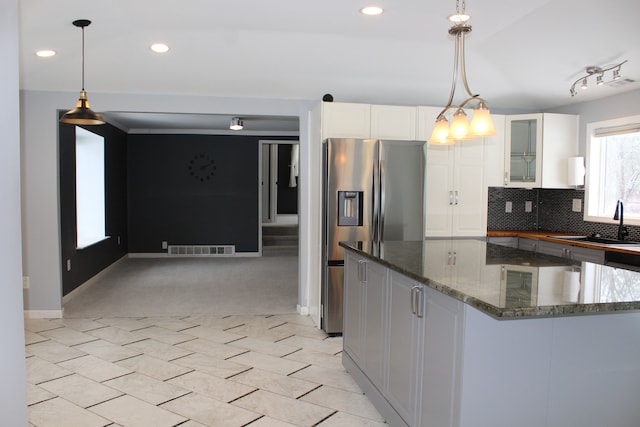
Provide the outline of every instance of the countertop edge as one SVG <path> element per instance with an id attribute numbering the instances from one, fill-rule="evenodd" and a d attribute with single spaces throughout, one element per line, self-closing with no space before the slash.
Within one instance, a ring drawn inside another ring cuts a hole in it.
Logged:
<path id="1" fill-rule="evenodd" d="M 544 318 L 553 318 L 586 315 L 604 314 L 627 313 L 640 311 L 640 301 L 607 303 L 576 304 L 541 306 L 533 308 L 500 308 L 430 279 L 408 271 L 397 265 L 363 251 L 352 245 L 353 242 L 339 242 L 340 246 L 378 263 L 409 278 L 473 307 L 497 320 L 510 320 Z"/>
<path id="2" fill-rule="evenodd" d="M 584 242 L 561 239 L 555 238 L 551 236 L 560 236 L 564 235 L 573 236 L 580 235 L 575 233 L 544 231 L 514 230 L 488 230 L 486 234 L 487 237 L 519 237 L 565 244 L 565 245 L 576 246 L 599 250 L 632 254 L 640 256 L 640 245 L 637 247 L 631 247 L 623 245 L 608 245 L 606 246 Z"/>

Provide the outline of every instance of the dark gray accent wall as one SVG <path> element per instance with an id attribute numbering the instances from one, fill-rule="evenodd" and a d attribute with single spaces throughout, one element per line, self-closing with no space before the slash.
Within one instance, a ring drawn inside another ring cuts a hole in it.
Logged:
<path id="1" fill-rule="evenodd" d="M 618 225 L 609 223 L 587 222 L 583 221 L 583 212 L 572 212 L 573 199 L 580 199 L 584 209 L 584 190 L 562 189 L 519 189 L 496 187 L 489 187 L 488 217 L 488 230 L 541 230 L 554 232 L 573 233 L 580 235 L 600 234 L 601 236 L 615 238 L 617 234 Z M 640 241 L 640 226 L 628 226 L 629 234 L 628 240 Z M 525 212 L 525 202 L 528 200 L 532 201 L 533 207 L 532 212 Z M 505 213 L 505 201 L 512 201 L 512 213 Z M 612 217 L 615 212 L 611 212 Z"/>
<path id="2" fill-rule="evenodd" d="M 259 207 L 258 188 L 260 181 L 258 164 L 259 154 L 259 138 L 252 136 L 242 136 L 154 134 L 131 134 L 128 138 L 129 253 L 163 253 L 162 242 L 167 241 L 169 245 L 236 245 L 236 252 L 258 252 Z"/>
<path id="3" fill-rule="evenodd" d="M 80 250 L 76 249 L 75 150 L 75 132 L 76 126 L 59 123 L 59 145 L 58 149 L 59 163 L 59 174 L 61 253 L 63 295 L 67 294 L 93 276 L 127 254 L 127 173 L 126 169 L 127 159 L 126 146 L 128 135 L 115 127 L 108 124 L 97 126 L 88 126 L 84 128 L 105 138 L 105 207 L 106 233 L 110 238 Z M 67 260 L 71 261 L 71 270 L 67 271 Z"/>

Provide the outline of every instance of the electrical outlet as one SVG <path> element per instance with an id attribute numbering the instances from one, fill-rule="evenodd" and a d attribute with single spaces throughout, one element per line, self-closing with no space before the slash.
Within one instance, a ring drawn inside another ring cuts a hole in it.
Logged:
<path id="1" fill-rule="evenodd" d="M 575 212 L 581 212 L 582 210 L 582 199 L 573 199 L 572 207 L 572 211 Z"/>
<path id="2" fill-rule="evenodd" d="M 162 249 L 168 249 L 168 242 L 166 241 L 162 241 Z"/>
<path id="3" fill-rule="evenodd" d="M 28 276 L 23 276 L 22 280 L 23 282 L 23 289 L 28 289 L 30 286 L 30 281 Z"/>
<path id="4" fill-rule="evenodd" d="M 507 213 L 511 213 L 512 211 L 512 202 L 510 201 L 506 201 L 505 208 L 505 212 Z"/>
<path id="5" fill-rule="evenodd" d="M 69 259 L 66 260 L 66 265 L 67 271 L 71 271 L 71 260 Z"/>
<path id="6" fill-rule="evenodd" d="M 525 201 L 525 212 L 532 212 L 532 201 Z"/>

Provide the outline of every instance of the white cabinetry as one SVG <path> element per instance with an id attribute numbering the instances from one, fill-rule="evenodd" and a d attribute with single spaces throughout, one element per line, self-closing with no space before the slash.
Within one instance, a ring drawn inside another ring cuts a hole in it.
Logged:
<path id="1" fill-rule="evenodd" d="M 417 111 L 416 107 L 361 104 L 355 103 L 335 103 L 322 102 L 322 138 L 371 138 L 393 140 L 416 140 L 416 121 Z"/>
<path id="2" fill-rule="evenodd" d="M 484 142 L 482 139 L 464 141 L 452 146 L 443 146 L 427 145 L 426 180 L 426 237 L 465 236 L 481 236 L 486 235 L 487 194 L 488 188 L 484 179 L 484 161 L 485 157 Z"/>
<path id="3" fill-rule="evenodd" d="M 506 116 L 505 159 L 504 185 L 511 187 L 537 188 L 569 188 L 567 172 L 567 158 L 578 155 L 578 116 L 574 115 L 542 113 L 538 114 L 512 115 Z"/>
<path id="4" fill-rule="evenodd" d="M 488 187 L 502 185 L 504 149 L 504 134 L 502 130 L 504 123 L 504 116 L 493 116 L 498 131 L 497 136 L 465 141 L 460 141 L 451 146 L 426 145 L 426 180 L 425 235 L 429 237 L 472 236 L 486 236 Z M 418 139 L 429 139 L 440 109 L 429 107 L 418 107 Z"/>

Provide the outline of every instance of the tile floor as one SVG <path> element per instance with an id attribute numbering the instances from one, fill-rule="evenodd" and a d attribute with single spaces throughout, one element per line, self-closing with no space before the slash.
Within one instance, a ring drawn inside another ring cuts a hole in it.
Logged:
<path id="1" fill-rule="evenodd" d="M 385 422 L 341 365 L 342 338 L 332 338 L 315 328 L 309 318 L 294 314 L 266 316 L 194 316 L 182 317 L 70 319 L 26 319 L 25 324 L 29 425 L 38 427 L 149 426 L 157 427 L 236 426 L 264 427 L 307 426 L 383 426 Z"/>

